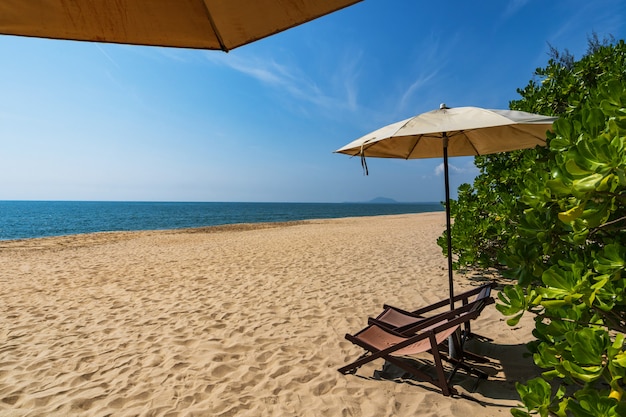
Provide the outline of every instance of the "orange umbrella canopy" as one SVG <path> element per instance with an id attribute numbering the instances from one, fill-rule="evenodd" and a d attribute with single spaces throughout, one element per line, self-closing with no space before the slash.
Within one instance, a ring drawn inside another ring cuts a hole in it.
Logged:
<path id="1" fill-rule="evenodd" d="M 220 50 L 227 51 L 282 31 L 354 4 L 362 0 L 0 0 L 0 34 L 72 40 Z"/>

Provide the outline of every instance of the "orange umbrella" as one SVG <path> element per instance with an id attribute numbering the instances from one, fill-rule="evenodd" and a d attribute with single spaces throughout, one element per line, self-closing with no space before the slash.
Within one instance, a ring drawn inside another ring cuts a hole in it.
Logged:
<path id="1" fill-rule="evenodd" d="M 362 0 L 140 0 L 0 0 L 0 34 L 72 40 L 218 50 L 227 51 L 277 33 L 354 4 Z"/>

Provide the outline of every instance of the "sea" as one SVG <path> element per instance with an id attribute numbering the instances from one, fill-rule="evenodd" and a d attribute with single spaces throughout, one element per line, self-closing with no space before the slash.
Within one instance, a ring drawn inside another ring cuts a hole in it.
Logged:
<path id="1" fill-rule="evenodd" d="M 297 221 L 302 220 L 431 212 L 444 210 L 442 203 L 265 203 L 243 202 L 105 202 L 83 201 L 0 201 L 0 240 L 10 240 L 114 231 L 160 230 L 203 227 L 230 224 Z"/>

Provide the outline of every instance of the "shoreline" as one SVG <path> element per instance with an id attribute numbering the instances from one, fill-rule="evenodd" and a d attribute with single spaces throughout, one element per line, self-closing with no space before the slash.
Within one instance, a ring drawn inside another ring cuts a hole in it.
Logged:
<path id="1" fill-rule="evenodd" d="M 375 361 L 352 375 L 341 375 L 336 369 L 357 358 L 363 351 L 343 338 L 345 333 L 355 333 L 386 303 L 407 307 L 427 305 L 447 296 L 446 261 L 435 241 L 446 226 L 443 212 L 423 213 L 327 219 L 233 227 L 137 232 L 110 232 L 26 240 L 6 246 L 0 241 L 0 320 L 0 335 L 6 343 L 0 350 L 0 414 L 19 416 L 66 416 L 203 415 L 272 416 L 295 415 L 409 416 L 506 415 L 518 402 L 514 383 L 537 374 L 530 358 L 523 358 L 524 344 L 531 340 L 532 318 L 524 317 L 520 325 L 511 329 L 493 306 L 489 306 L 471 328 L 494 341 L 469 340 L 470 350 L 493 360 L 483 368 L 491 376 L 472 392 L 475 379 L 459 372 L 452 384 L 468 398 L 446 398 L 429 384 L 413 379 L 387 381 L 374 378 L 383 361 Z M 489 276 L 454 274 L 457 293 L 477 285 Z"/>
<path id="2" fill-rule="evenodd" d="M 45 235 L 29 237 L 7 238 L 0 238 L 0 243 L 21 240 L 40 239 L 60 237 L 68 237 L 72 236 L 99 233 L 149 232 L 172 231 L 177 231 L 191 229 L 198 229 L 244 225 L 251 225 L 270 223 L 285 223 L 307 221 L 335 219 L 357 217 L 373 217 L 394 215 L 401 214 L 414 214 L 444 212 L 441 210 L 435 210 L 433 211 L 424 211 L 409 213 L 390 213 L 355 215 L 348 215 L 336 217 L 328 217 L 324 215 L 320 217 L 301 218 L 301 215 L 293 215 L 294 219 L 279 220 L 273 221 L 260 220 L 256 221 L 230 222 L 197 226 L 187 226 L 158 228 L 132 229 L 129 228 L 117 230 L 89 230 L 82 232 L 62 234 Z M 357 205 L 361 204 L 374 207 L 385 206 L 384 204 L 360 203 L 213 203 L 216 204 L 260 204 L 281 205 L 283 204 L 296 205 L 300 204 L 305 205 L 317 204 L 324 205 Z M 434 203 L 396 203 L 395 206 L 400 205 L 414 205 L 427 206 L 434 205 Z M 135 204 L 132 202 L 92 202 L 98 204 L 102 203 L 123 204 Z M 170 204 L 168 203 L 146 203 L 147 204 Z M 195 204 L 193 203 L 172 203 L 175 204 Z M 196 203 L 199 204 L 214 204 L 212 203 Z M 37 203 L 51 203 L 42 201 Z M 92 203 L 90 202 L 76 202 L 79 203 Z M 122 221 L 128 221 L 124 217 Z M 62 201 L 58 203 L 67 203 Z M 29 201 L 24 202 L 29 204 Z"/>
<path id="3" fill-rule="evenodd" d="M 11 239 L 0 239 L 0 249 L 7 248 L 20 243 L 29 242 L 35 240 L 59 240 L 78 241 L 82 236 L 86 240 L 98 240 L 99 235 L 103 235 L 102 239 L 106 240 L 106 237 L 117 235 L 121 238 L 131 238 L 133 234 L 169 234 L 202 233 L 206 234 L 224 232 L 237 232 L 285 227 L 307 224 L 314 224 L 319 221 L 329 221 L 345 219 L 373 219 L 381 217 L 409 215 L 416 215 L 438 213 L 445 213 L 445 211 L 434 211 L 430 212 L 393 214 L 384 214 L 369 216 L 354 216 L 330 218 L 317 218 L 270 222 L 255 222 L 233 223 L 193 227 L 188 227 L 165 229 L 125 230 L 103 231 L 90 232 L 62 235 L 44 236 L 27 238 Z"/>

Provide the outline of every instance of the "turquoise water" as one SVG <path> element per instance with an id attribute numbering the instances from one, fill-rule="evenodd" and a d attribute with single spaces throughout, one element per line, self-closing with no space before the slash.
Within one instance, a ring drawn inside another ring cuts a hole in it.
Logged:
<path id="1" fill-rule="evenodd" d="M 218 202 L 200 203 L 158 202 L 75 202 L 53 201 L 0 201 L 0 240 L 20 239 L 108 231 L 155 230 L 187 228 L 242 223 L 277 222 L 314 219 L 429 212 L 444 210 L 440 203 L 404 203 L 384 204 L 362 203 L 222 203 Z"/>

